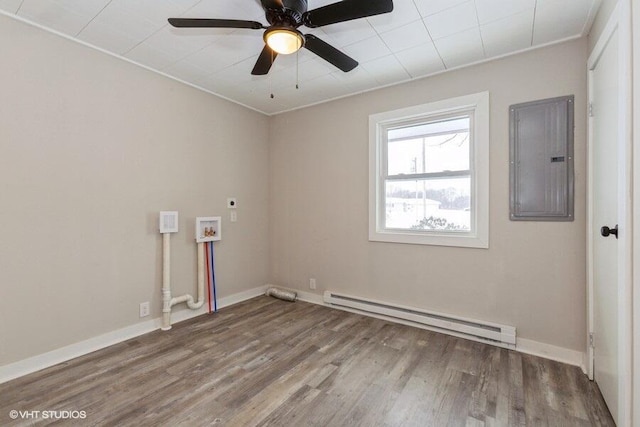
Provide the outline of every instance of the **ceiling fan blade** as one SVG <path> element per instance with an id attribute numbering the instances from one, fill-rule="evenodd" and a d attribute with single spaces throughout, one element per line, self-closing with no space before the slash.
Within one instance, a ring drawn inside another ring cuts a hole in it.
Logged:
<path id="1" fill-rule="evenodd" d="M 304 47 L 335 66 L 344 72 L 348 72 L 357 67 L 358 63 L 357 61 L 315 36 L 311 34 L 306 34 L 305 39 L 306 41 Z"/>
<path id="2" fill-rule="evenodd" d="M 277 55 L 266 43 L 251 73 L 253 75 L 267 75 Z"/>
<path id="3" fill-rule="evenodd" d="M 259 22 L 255 21 L 235 20 L 227 19 L 211 19 L 189 18 L 169 18 L 168 21 L 172 26 L 179 28 L 232 28 L 255 29 L 264 29 L 263 25 Z"/>
<path id="4" fill-rule="evenodd" d="M 390 12 L 394 9 L 392 0 L 344 0 L 306 12 L 303 17 L 304 23 L 307 27 L 314 28 L 322 26 L 361 18 Z"/>

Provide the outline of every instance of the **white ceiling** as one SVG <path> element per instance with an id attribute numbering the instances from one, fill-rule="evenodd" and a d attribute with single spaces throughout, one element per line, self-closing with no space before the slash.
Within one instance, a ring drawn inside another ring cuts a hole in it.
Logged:
<path id="1" fill-rule="evenodd" d="M 267 24 L 259 0 L 0 0 L 0 10 L 123 57 L 265 113 L 272 114 L 440 72 L 464 65 L 587 34 L 601 0 L 394 0 L 394 11 L 388 14 L 312 29 L 300 28 L 303 33 L 312 33 L 356 59 L 361 64 L 350 73 L 344 73 L 305 49 L 294 55 L 279 55 L 268 76 L 251 76 L 251 71 L 263 46 L 262 31 L 242 29 L 176 29 L 167 24 L 168 17 L 218 18 L 254 20 Z M 308 0 L 309 10 L 335 2 L 335 0 Z M 296 76 L 300 86 L 296 90 Z"/>

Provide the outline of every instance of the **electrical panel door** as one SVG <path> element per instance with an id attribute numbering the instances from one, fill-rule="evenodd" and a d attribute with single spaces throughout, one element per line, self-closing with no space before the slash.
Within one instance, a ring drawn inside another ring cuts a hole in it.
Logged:
<path id="1" fill-rule="evenodd" d="M 573 162 L 574 116 L 574 95 L 511 105 L 510 112 L 510 220 L 549 221 L 573 221 L 574 213 L 574 173 Z"/>

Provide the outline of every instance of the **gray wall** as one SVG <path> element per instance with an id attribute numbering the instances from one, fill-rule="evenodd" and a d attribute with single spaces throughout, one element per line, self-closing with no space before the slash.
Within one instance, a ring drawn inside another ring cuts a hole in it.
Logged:
<path id="1" fill-rule="evenodd" d="M 138 306 L 141 301 L 151 301 L 152 317 L 160 317 L 161 283 L 161 237 L 158 231 L 158 210 L 180 211 L 180 233 L 172 237 L 174 294 L 196 291 L 196 246 L 194 240 L 194 217 L 223 214 L 223 241 L 216 244 L 219 295 L 225 296 L 262 285 L 267 281 L 268 125 L 267 117 L 57 36 L 0 15 L 0 100 L 0 331 L 0 365 L 32 356 L 139 322 Z M 237 196 L 239 203 L 237 224 L 227 221 L 226 197 Z"/>
<path id="2" fill-rule="evenodd" d="M 586 296 L 585 253 L 586 39 L 581 39 L 424 79 L 276 116 L 270 122 L 270 264 L 271 282 L 307 291 L 310 276 L 318 280 L 318 293 L 330 290 L 516 326 L 520 337 L 579 351 L 585 351 Z M 485 90 L 490 92 L 491 115 L 490 124 L 490 250 L 368 242 L 368 115 Z M 570 94 L 575 94 L 575 139 L 576 217 L 574 222 L 509 222 L 508 161 L 508 105 Z"/>

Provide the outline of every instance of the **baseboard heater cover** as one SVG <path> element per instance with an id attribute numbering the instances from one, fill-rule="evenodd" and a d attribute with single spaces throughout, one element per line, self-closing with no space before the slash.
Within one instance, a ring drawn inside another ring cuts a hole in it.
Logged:
<path id="1" fill-rule="evenodd" d="M 410 307 L 392 304 L 374 300 L 337 293 L 325 290 L 324 297 L 324 302 L 330 305 L 352 309 L 363 312 L 376 314 L 389 318 L 404 320 L 436 331 L 512 349 L 516 346 L 516 327 L 469 319 Z"/>

